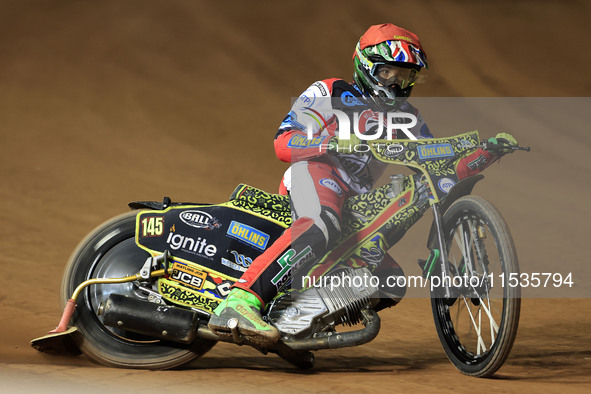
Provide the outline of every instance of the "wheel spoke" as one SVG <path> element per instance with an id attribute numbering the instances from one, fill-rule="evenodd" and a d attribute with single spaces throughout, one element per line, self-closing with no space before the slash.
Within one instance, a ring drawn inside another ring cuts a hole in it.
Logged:
<path id="1" fill-rule="evenodd" d="M 479 301 L 479 305 L 485 312 L 488 318 L 490 323 L 491 337 L 491 347 L 494 342 L 497 334 L 499 330 L 499 327 L 495 319 L 492 314 L 492 309 L 490 303 L 490 298 L 486 298 L 484 300 L 480 297 L 478 297 Z M 477 290 L 472 286 L 471 286 L 473 290 Z M 487 307 L 484 302 L 486 300 Z M 480 313 L 480 307 L 479 309 L 479 315 Z M 487 293 L 488 296 L 488 290 Z"/>
<path id="2" fill-rule="evenodd" d="M 466 271 L 466 275 L 470 276 L 474 275 L 474 266 L 472 256 L 472 249 L 473 241 L 472 228 L 471 221 L 467 221 L 468 229 L 464 233 L 464 238 L 466 238 L 466 244 L 465 248 L 466 256 L 466 261 L 465 265 L 467 266 Z"/>
<path id="3" fill-rule="evenodd" d="M 455 254 L 452 255 L 452 260 L 449 262 L 452 263 L 456 268 L 456 270 L 459 270 L 459 268 L 457 260 L 455 256 Z"/>
<path id="4" fill-rule="evenodd" d="M 460 248 L 463 256 L 464 262 L 464 267 L 466 268 L 468 276 L 472 274 L 472 261 L 470 255 L 470 246 L 472 243 L 472 236 L 469 230 L 467 232 L 464 226 L 466 222 L 462 221 L 459 227 L 457 232 L 455 232 L 454 237 Z M 467 222 L 469 227 L 470 227 L 470 222 Z"/>
<path id="5" fill-rule="evenodd" d="M 482 302 L 482 300 L 480 301 L 482 306 L 487 314 L 489 318 L 491 334 L 491 348 L 494 343 L 499 330 L 499 327 L 491 313 L 490 301 L 491 300 L 487 299 L 488 309 Z"/>
<path id="6" fill-rule="evenodd" d="M 479 326 L 476 322 L 471 310 L 470 309 L 465 297 L 462 298 L 466 305 L 468 312 L 476 333 L 477 335 L 477 355 L 481 355 L 480 350 L 481 348 L 486 351 L 486 347 L 483 340 L 481 335 L 481 331 Z"/>
<path id="7" fill-rule="evenodd" d="M 478 311 L 478 326 L 479 334 L 482 330 L 482 314 L 481 312 L 482 310 L 479 306 Z M 483 350 L 486 350 L 484 344 L 484 340 L 482 340 L 483 348 Z M 477 354 L 480 355 L 480 348 L 478 348 Z M 480 345 L 480 340 L 479 343 Z M 479 336 L 480 338 L 480 335 Z"/>

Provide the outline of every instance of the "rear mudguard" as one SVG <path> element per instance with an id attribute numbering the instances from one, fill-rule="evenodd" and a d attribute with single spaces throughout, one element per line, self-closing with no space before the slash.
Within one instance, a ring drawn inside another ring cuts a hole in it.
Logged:
<path id="1" fill-rule="evenodd" d="M 164 197 L 163 202 L 153 201 L 136 201 L 128 203 L 129 208 L 133 210 L 144 209 L 160 210 L 164 210 L 171 206 L 194 205 L 202 205 L 200 206 L 208 205 L 212 204 L 197 203 L 187 202 L 172 202 L 169 197 Z"/>
<path id="2" fill-rule="evenodd" d="M 442 201 L 440 205 L 441 214 L 443 215 L 453 202 L 462 197 L 471 193 L 476 183 L 485 177 L 479 173 L 478 175 L 474 175 L 464 179 L 459 182 L 453 187 L 449 193 Z M 432 250 L 438 247 L 437 242 L 437 233 L 435 221 L 433 221 L 427 243 L 428 250 Z"/>

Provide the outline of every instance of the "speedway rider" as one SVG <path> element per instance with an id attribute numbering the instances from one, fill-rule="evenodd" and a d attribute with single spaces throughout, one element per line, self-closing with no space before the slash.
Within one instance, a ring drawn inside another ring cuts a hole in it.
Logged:
<path id="1" fill-rule="evenodd" d="M 290 194 L 294 222 L 273 245 L 257 258 L 234 286 L 230 294 L 216 309 L 209 322 L 209 328 L 220 336 L 229 336 L 228 320 L 236 317 L 240 334 L 250 343 L 265 347 L 278 340 L 280 334 L 276 328 L 262 320 L 260 311 L 273 299 L 281 286 L 291 280 L 292 273 L 302 266 L 319 259 L 339 241 L 341 234 L 341 215 L 344 202 L 351 196 L 370 190 L 383 168 L 383 164 L 373 159 L 371 154 L 359 154 L 354 151 L 361 141 L 351 129 L 350 139 L 339 139 L 339 114 L 346 113 L 361 133 L 374 134 L 378 123 L 387 119 L 387 113 L 413 114 L 416 124 L 408 128 L 416 138 L 432 138 L 430 131 L 416 109 L 406 101 L 422 69 L 427 67 L 426 55 L 416 34 L 392 24 L 372 25 L 358 42 L 354 54 L 354 83 L 350 84 L 341 79 L 329 79 L 315 82 L 295 101 L 290 112 L 281 124 L 274 142 L 275 150 L 279 159 L 292 164 L 281 182 L 280 192 Z M 457 164 L 457 172 L 460 179 L 481 171 L 500 157 L 480 149 Z M 370 266 L 375 275 L 404 275 L 399 265 L 386 253 L 380 264 Z M 395 305 L 404 295 L 403 291 L 396 294 L 383 293 L 378 308 Z M 488 143 L 518 145 L 514 137 L 506 133 L 500 133 Z M 398 128 L 392 138 L 410 138 Z"/>

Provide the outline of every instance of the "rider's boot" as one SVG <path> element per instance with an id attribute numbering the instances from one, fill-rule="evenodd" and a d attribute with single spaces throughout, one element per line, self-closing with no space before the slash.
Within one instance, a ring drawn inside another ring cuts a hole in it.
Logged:
<path id="1" fill-rule="evenodd" d="M 242 289 L 234 288 L 227 297 L 215 310 L 209 322 L 208 327 L 219 336 L 224 337 L 230 337 L 233 335 L 228 323 L 232 319 L 236 319 L 238 332 L 246 341 L 261 346 L 268 346 L 273 344 L 279 339 L 279 333 L 277 329 L 262 319 L 260 311 L 262 308 L 262 303 L 254 294 Z"/>

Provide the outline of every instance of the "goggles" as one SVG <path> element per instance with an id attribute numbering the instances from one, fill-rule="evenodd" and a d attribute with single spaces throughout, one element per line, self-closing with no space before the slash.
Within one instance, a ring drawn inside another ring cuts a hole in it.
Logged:
<path id="1" fill-rule="evenodd" d="M 377 81 L 383 86 L 388 87 L 395 85 L 399 86 L 402 89 L 412 86 L 418 79 L 418 73 L 415 69 L 397 66 L 391 64 L 379 63 L 374 63 L 372 71 L 372 74 Z"/>

